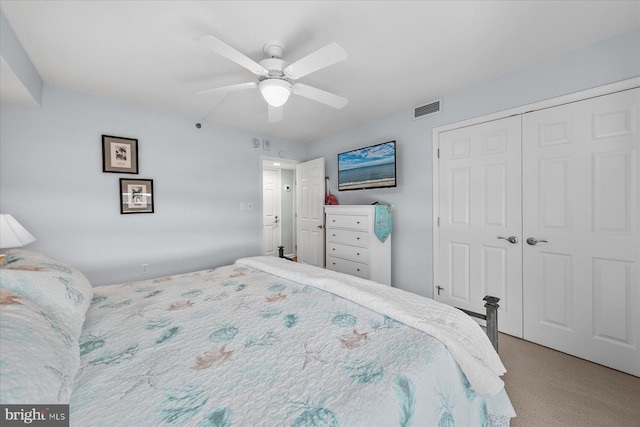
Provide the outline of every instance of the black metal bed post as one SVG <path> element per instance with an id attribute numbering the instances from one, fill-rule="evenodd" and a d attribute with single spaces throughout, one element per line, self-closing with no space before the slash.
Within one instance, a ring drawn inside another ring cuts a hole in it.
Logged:
<path id="1" fill-rule="evenodd" d="M 294 261 L 294 260 L 285 256 L 284 255 L 284 246 L 278 246 L 278 253 L 280 258 L 282 258 L 286 259 L 290 261 Z"/>
<path id="2" fill-rule="evenodd" d="M 481 314 L 457 307 L 455 307 L 470 316 L 481 319 L 486 321 L 486 326 L 482 329 L 484 329 L 491 343 L 496 351 L 498 350 L 498 323 L 497 310 L 499 306 L 497 303 L 501 298 L 486 295 L 483 299 L 486 303 L 484 307 L 486 308 L 486 314 Z"/>
<path id="3" fill-rule="evenodd" d="M 487 295 L 482 299 L 486 302 L 484 307 L 486 308 L 486 332 L 490 340 L 493 345 L 497 353 L 498 349 L 498 315 L 497 311 L 499 307 L 498 301 L 499 303 L 500 298 Z"/>

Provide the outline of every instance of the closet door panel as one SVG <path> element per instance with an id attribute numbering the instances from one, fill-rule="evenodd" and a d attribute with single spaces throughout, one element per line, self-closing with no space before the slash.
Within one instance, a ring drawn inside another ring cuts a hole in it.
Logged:
<path id="1" fill-rule="evenodd" d="M 538 243 L 523 243 L 524 338 L 544 345 L 636 375 L 640 375 L 640 283 L 639 266 L 640 258 L 638 200 L 638 158 L 639 138 L 638 133 L 640 89 L 634 89 L 530 113 L 523 115 L 523 240 L 534 238 Z"/>
<path id="2" fill-rule="evenodd" d="M 436 288 L 434 295 L 436 300 L 458 307 L 481 313 L 485 311 L 483 297 L 489 294 L 501 298 L 499 313 L 499 330 L 517 336 L 522 336 L 522 307 L 521 178 L 521 117 L 510 117 L 440 134 L 439 191 L 438 263 L 436 267 Z M 497 238 L 515 236 L 519 241 L 515 243 Z"/>

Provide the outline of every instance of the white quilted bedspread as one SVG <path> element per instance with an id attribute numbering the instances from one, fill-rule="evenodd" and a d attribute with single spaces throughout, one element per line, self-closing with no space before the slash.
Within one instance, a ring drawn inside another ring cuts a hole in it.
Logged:
<path id="1" fill-rule="evenodd" d="M 328 270 L 298 263 L 284 263 L 279 259 L 267 256 L 241 259 L 236 262 L 241 263 L 290 280 L 305 283 L 348 299 L 429 334 L 444 343 L 460 366 L 474 390 L 484 394 L 497 394 L 505 385 L 499 377 L 507 371 L 486 335 L 475 321 L 459 310 L 427 298 L 420 297 L 410 293 L 353 276 L 341 274 Z"/>
<path id="2" fill-rule="evenodd" d="M 515 414 L 503 388 L 492 396 L 474 389 L 452 355 L 452 344 L 445 345 L 436 338 L 437 330 L 425 333 L 398 320 L 337 295 L 317 288 L 313 276 L 303 277 L 303 271 L 293 271 L 294 276 L 282 277 L 261 271 L 284 266 L 282 260 L 272 261 L 259 258 L 239 260 L 235 265 L 136 283 L 96 287 L 80 341 L 81 367 L 73 386 L 70 421 L 72 426 L 157 426 L 164 425 L 221 426 L 473 426 L 506 425 Z M 379 297 L 388 297 L 381 288 L 375 290 Z"/>

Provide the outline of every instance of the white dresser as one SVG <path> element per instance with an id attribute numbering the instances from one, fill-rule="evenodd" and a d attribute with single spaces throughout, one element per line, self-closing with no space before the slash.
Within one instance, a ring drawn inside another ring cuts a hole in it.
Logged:
<path id="1" fill-rule="evenodd" d="M 389 235 L 383 244 L 374 232 L 375 212 L 375 205 L 325 205 L 326 219 L 326 268 L 332 270 L 357 276 L 391 286 L 391 235 Z"/>

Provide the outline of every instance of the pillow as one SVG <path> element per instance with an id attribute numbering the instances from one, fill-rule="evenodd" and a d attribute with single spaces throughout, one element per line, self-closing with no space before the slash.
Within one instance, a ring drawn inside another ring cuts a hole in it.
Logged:
<path id="1" fill-rule="evenodd" d="M 56 318 L 50 315 L 46 308 L 27 298 L 16 294 L 10 290 L 0 288 L 0 401 L 4 404 L 69 404 L 72 382 L 80 366 L 78 339 L 73 338 L 63 325 L 59 324 Z"/>
<path id="2" fill-rule="evenodd" d="M 55 317 L 59 326 L 67 330 L 75 340 L 80 337 L 86 312 L 92 299 L 92 286 L 86 277 L 76 269 L 39 253 L 19 249 L 9 250 L 0 272 L 0 287 L 22 297 L 32 300 L 44 308 L 48 315 Z"/>

